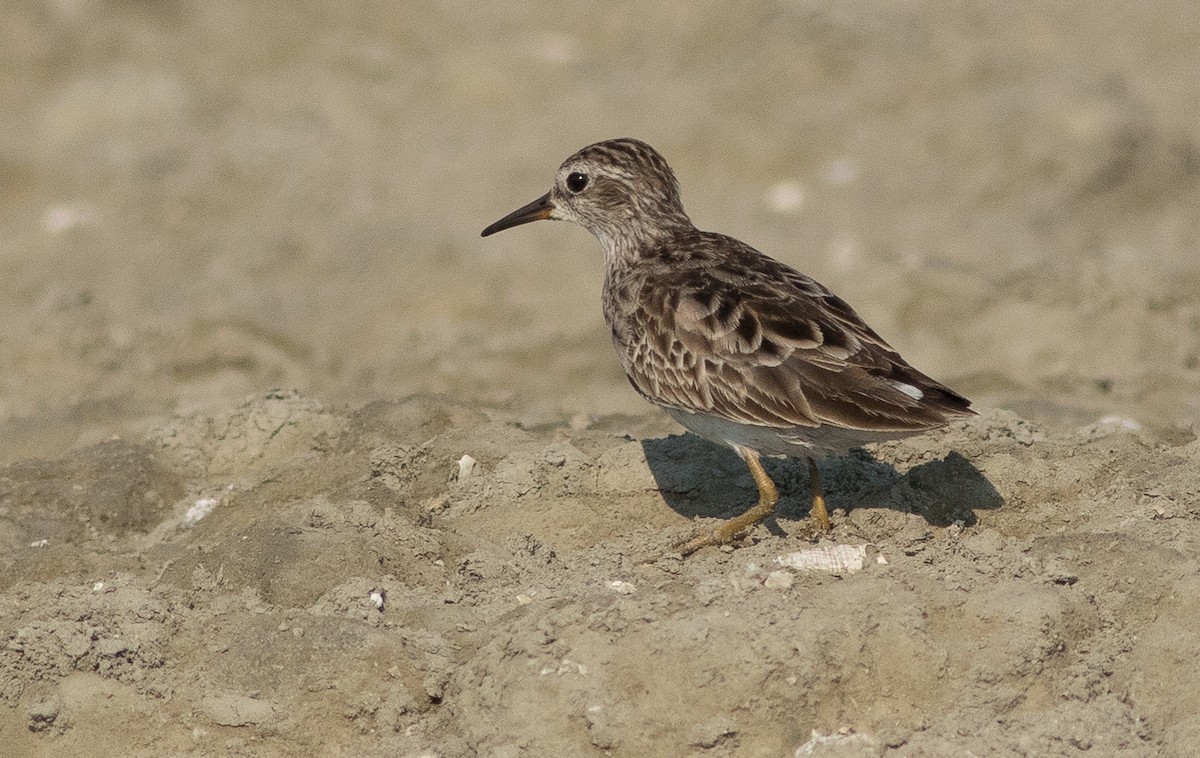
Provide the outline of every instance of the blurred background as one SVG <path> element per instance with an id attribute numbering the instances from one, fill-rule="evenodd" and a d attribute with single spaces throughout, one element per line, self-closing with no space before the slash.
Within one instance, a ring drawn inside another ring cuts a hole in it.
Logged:
<path id="1" fill-rule="evenodd" d="M 1200 7 L 1193 0 L 1040 2 L 750 2 L 558 3 L 13 0 L 0 5 L 0 401 L 0 460 L 54 454 L 118 434 L 137 436 L 175 413 L 226 406 L 270 387 L 297 387 L 331 404 L 434 391 L 544 424 L 600 414 L 651 412 L 625 383 L 601 320 L 601 249 L 584 230 L 565 224 L 536 224 L 483 240 L 482 227 L 547 190 L 560 161 L 584 144 L 616 136 L 638 136 L 660 149 L 680 176 L 687 209 L 699 227 L 729 233 L 817 278 L 845 298 L 915 365 L 986 405 L 1002 405 L 1043 424 L 1073 426 L 1112 416 L 1150 425 L 1193 424 L 1200 415 L 1200 225 Z"/>

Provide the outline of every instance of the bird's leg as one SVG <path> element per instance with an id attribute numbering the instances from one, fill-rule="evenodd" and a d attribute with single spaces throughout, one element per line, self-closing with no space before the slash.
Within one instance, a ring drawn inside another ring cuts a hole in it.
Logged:
<path id="1" fill-rule="evenodd" d="M 823 493 L 820 473 L 814 458 L 808 457 L 810 476 L 811 501 L 810 516 L 814 532 L 827 532 L 831 530 L 831 522 L 826 507 L 825 499 Z"/>
<path id="2" fill-rule="evenodd" d="M 681 555 L 686 556 L 705 546 L 730 544 L 745 532 L 765 519 L 773 513 L 779 498 L 778 490 L 763 467 L 758 454 L 752 450 L 744 448 L 735 448 L 747 464 L 760 494 L 758 503 L 742 514 L 724 522 L 710 532 L 678 544 L 674 547 Z"/>

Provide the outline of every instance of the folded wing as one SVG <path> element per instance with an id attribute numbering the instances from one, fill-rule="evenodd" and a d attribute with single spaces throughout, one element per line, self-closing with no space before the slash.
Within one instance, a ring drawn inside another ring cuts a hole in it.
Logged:
<path id="1" fill-rule="evenodd" d="M 635 310 L 626 360 L 633 387 L 653 401 L 687 411 L 714 414 L 737 422 L 780 428 L 831 425 L 867 431 L 890 432 L 918 431 L 939 426 L 954 416 L 971 415 L 968 400 L 910 366 L 842 300 L 811 279 L 770 258 L 745 267 L 736 256 L 714 265 L 675 267 L 664 283 L 659 271 L 654 291 L 643 290 L 641 306 Z M 761 255 L 743 245 L 742 255 Z M 741 244 L 724 237 L 724 244 Z"/>

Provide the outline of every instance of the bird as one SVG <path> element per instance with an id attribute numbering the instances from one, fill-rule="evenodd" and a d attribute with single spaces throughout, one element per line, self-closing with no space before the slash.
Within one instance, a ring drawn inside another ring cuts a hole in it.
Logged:
<path id="1" fill-rule="evenodd" d="M 807 457 L 811 503 L 808 531 L 815 535 L 831 530 L 817 459 L 870 443 L 922 433 L 975 413 L 968 399 L 911 366 L 842 299 L 810 277 L 732 237 L 698 229 L 683 209 L 679 182 L 664 157 L 647 143 L 630 137 L 591 143 L 562 162 L 550 191 L 484 228 L 481 237 L 537 220 L 562 220 L 579 224 L 598 238 L 604 254 L 603 313 L 622 367 L 635 391 L 697 436 L 732 449 L 745 463 L 760 494 L 757 504 L 712 528 L 673 546 L 684 556 L 706 547 L 737 543 L 775 511 L 780 492 L 762 464 L 762 456 Z"/>

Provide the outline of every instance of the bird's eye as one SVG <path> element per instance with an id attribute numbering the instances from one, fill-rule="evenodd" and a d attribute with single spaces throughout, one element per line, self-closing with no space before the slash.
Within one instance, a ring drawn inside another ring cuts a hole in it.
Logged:
<path id="1" fill-rule="evenodd" d="M 588 183 L 589 179 L 588 175 L 580 172 L 573 172 L 568 175 L 566 182 L 568 189 L 573 193 L 578 193 L 585 189 Z"/>

